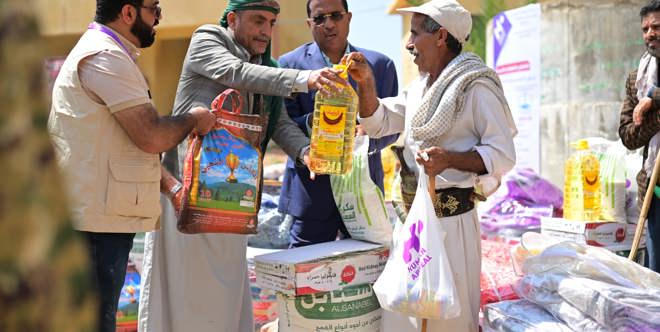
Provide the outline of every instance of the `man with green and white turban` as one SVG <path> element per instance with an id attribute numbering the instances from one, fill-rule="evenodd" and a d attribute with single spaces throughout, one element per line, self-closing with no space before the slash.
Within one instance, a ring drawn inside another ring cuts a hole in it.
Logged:
<path id="1" fill-rule="evenodd" d="M 308 159 L 309 140 L 283 109 L 282 97 L 289 97 L 296 93 L 320 88 L 332 81 L 342 81 L 332 69 L 326 68 L 314 71 L 304 71 L 280 68 L 270 55 L 271 34 L 280 8 L 277 1 L 230 0 L 219 25 L 203 25 L 193 33 L 180 78 L 173 110 L 173 116 L 182 115 L 196 105 L 208 106 L 219 93 L 229 88 L 237 89 L 244 98 L 242 113 L 267 115 L 269 119 L 266 137 L 262 144 L 263 149 L 271 138 L 291 157 L 302 163 Z M 235 332 L 254 331 L 252 307 L 247 271 L 246 256 L 247 239 L 245 235 L 212 233 L 187 235 L 177 231 L 175 212 L 169 197 L 162 196 L 161 231 L 146 234 L 139 316 L 139 331 L 150 332 L 206 331 Z M 185 140 L 177 148 L 166 153 L 162 163 L 180 182 L 187 144 Z"/>

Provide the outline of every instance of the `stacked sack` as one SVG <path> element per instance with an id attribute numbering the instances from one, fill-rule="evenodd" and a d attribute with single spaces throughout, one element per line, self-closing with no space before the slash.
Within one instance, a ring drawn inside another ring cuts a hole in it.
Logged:
<path id="1" fill-rule="evenodd" d="M 524 276 L 515 287 L 516 292 L 523 300 L 502 302 L 485 306 L 484 331 L 522 331 L 526 330 L 579 331 L 660 331 L 660 275 L 622 257 L 616 255 L 605 249 L 568 242 L 563 242 L 551 246 L 537 256 L 527 258 L 523 265 Z"/>

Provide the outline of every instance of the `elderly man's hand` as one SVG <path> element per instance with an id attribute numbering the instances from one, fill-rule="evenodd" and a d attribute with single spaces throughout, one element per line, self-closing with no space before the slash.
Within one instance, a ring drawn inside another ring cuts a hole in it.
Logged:
<path id="1" fill-rule="evenodd" d="M 308 79 L 308 89 L 312 90 L 317 89 L 321 94 L 326 95 L 335 92 L 340 91 L 338 86 L 350 84 L 346 81 L 337 75 L 341 72 L 331 68 L 323 68 L 316 70 L 312 71 Z"/>
<path id="2" fill-rule="evenodd" d="M 214 126 L 216 122 L 216 115 L 210 112 L 209 109 L 202 107 L 193 107 L 189 112 L 193 118 L 195 122 L 194 128 L 194 132 L 200 135 L 204 135 L 208 133 Z"/>
<path id="3" fill-rule="evenodd" d="M 438 147 L 432 147 L 418 151 L 416 158 L 417 162 L 424 167 L 425 173 L 429 176 L 435 176 L 443 172 L 445 169 L 450 168 L 451 162 L 451 154 L 450 152 Z"/>
<path id="4" fill-rule="evenodd" d="M 652 104 L 652 99 L 648 97 L 645 97 L 638 101 L 640 102 L 635 106 L 633 113 L 633 122 L 636 126 L 641 124 L 645 114 L 651 108 Z"/>
<path id="5" fill-rule="evenodd" d="M 351 52 L 342 58 L 341 62 L 348 65 L 348 72 L 354 81 L 359 84 L 367 82 L 370 80 L 373 80 L 373 75 L 370 67 L 365 57 L 362 53 L 358 52 Z"/>

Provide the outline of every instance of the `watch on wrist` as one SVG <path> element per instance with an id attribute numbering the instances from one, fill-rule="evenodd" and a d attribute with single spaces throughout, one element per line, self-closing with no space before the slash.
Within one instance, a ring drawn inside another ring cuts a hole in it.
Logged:
<path id="1" fill-rule="evenodd" d="M 182 188 L 182 184 L 179 182 L 177 182 L 174 186 L 170 188 L 169 193 L 172 196 L 170 197 L 174 197 L 178 191 L 180 191 Z"/>

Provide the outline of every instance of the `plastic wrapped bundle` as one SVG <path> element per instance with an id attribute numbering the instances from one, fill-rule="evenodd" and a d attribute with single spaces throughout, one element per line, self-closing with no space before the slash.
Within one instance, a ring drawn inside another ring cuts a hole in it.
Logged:
<path id="1" fill-rule="evenodd" d="M 487 233 L 494 233 L 512 236 L 519 236 L 526 231 L 533 230 L 540 228 L 540 218 L 545 217 L 551 217 L 555 215 L 561 215 L 561 210 L 563 203 L 562 191 L 548 181 L 542 178 L 531 169 L 521 168 L 515 168 L 502 179 L 503 186 L 479 207 L 481 218 L 482 232 Z"/>
<path id="2" fill-rule="evenodd" d="M 582 278 L 572 278 L 560 285 L 558 291 L 560 295 L 579 309 L 593 317 L 597 321 L 615 331 L 660 331 L 660 290 L 646 289 L 634 289 L 617 286 Z"/>
<path id="3" fill-rule="evenodd" d="M 264 193 L 261 200 L 261 209 L 259 213 L 257 228 L 257 234 L 252 234 L 248 235 L 248 245 L 252 247 L 274 249 L 285 249 L 289 247 L 289 231 L 293 222 L 293 217 L 277 211 L 277 207 L 276 198 Z"/>
<path id="4" fill-rule="evenodd" d="M 568 326 L 534 303 L 524 300 L 513 300 L 490 304 L 485 307 L 483 326 L 486 332 L 494 331 L 509 332 L 543 332 L 547 331 L 560 332 L 573 332 Z"/>
<path id="5" fill-rule="evenodd" d="M 543 308 L 572 329 L 576 331 L 606 332 L 610 330 L 599 324 L 588 315 L 578 309 L 559 295 L 557 291 L 558 285 L 568 277 L 560 274 L 547 273 L 549 274 L 527 275 L 520 280 L 516 286 L 516 291 L 520 297 L 528 300 Z"/>
<path id="6" fill-rule="evenodd" d="M 516 289 L 520 295 L 544 308 L 576 330 L 595 331 L 592 322 L 608 327 L 601 330 L 616 331 L 660 331 L 660 290 L 648 289 L 634 289 L 609 284 L 586 278 L 569 277 L 561 274 L 544 274 L 542 275 L 528 275 L 521 279 Z"/>
<path id="7" fill-rule="evenodd" d="M 625 287 L 643 289 L 660 289 L 660 275 L 610 251 L 606 249 L 578 244 L 571 242 L 563 242 L 549 247 L 539 255 L 526 259 L 523 265 L 523 273 L 528 274 L 541 274 L 547 272 L 562 272 L 577 277 L 583 277 Z"/>

